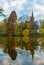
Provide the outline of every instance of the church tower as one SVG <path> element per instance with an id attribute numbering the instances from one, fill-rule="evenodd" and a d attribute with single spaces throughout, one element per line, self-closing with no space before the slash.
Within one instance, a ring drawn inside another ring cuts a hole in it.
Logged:
<path id="1" fill-rule="evenodd" d="M 32 15 L 30 19 L 30 22 L 34 22 L 34 18 L 33 11 L 32 9 Z"/>

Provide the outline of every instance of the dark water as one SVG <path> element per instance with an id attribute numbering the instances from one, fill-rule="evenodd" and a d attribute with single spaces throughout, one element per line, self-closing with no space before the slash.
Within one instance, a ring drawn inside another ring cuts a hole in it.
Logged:
<path id="1" fill-rule="evenodd" d="M 36 38 L 38 37 L 27 37 L 29 36 L 17 37 L 19 36 L 15 37 L 10 36 L 8 37 L 3 37 L 1 38 L 0 36 L 0 65 L 44 65 L 44 38 L 42 37 Z"/>

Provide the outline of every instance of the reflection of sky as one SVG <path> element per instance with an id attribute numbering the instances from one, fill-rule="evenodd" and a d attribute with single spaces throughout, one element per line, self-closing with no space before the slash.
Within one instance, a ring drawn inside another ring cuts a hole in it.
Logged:
<path id="1" fill-rule="evenodd" d="M 32 60 L 32 59 L 31 55 L 27 56 L 24 56 L 18 53 L 16 60 L 11 60 L 11 59 L 8 54 L 1 52 L 0 53 L 0 65 L 44 65 L 44 53 L 42 52 L 37 51 L 37 53 L 35 50 L 35 53 L 33 61 Z"/>

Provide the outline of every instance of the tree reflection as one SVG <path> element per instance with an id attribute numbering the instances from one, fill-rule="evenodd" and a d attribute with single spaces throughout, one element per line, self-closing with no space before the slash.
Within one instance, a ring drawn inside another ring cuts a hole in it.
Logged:
<path id="1" fill-rule="evenodd" d="M 23 37 L 25 36 L 21 37 L 20 38 L 19 42 L 17 42 L 22 50 L 24 47 L 25 49 L 30 51 L 32 56 L 32 60 L 34 57 L 34 51 L 37 50 L 38 45 L 37 38 L 33 37 L 34 38 L 27 36 Z M 23 39 L 24 38 L 26 39 Z"/>
<path id="2" fill-rule="evenodd" d="M 11 39 L 9 40 L 7 39 L 7 41 L 8 43 L 6 45 L 4 49 L 4 52 L 7 52 L 11 58 L 12 60 L 15 60 L 17 56 L 17 53 L 15 49 L 15 46 L 14 45 L 15 43 L 14 43 L 14 37 L 11 36 Z M 12 40 L 10 41 L 10 40 Z"/>
<path id="3" fill-rule="evenodd" d="M 34 52 L 37 48 L 38 45 L 37 38 L 33 37 L 34 38 L 31 37 L 27 37 L 29 38 L 29 42 L 27 43 L 25 43 L 25 40 L 23 44 L 24 44 L 26 50 L 30 50 L 32 57 L 33 60 L 34 56 Z"/>
<path id="4" fill-rule="evenodd" d="M 40 46 L 40 51 L 43 51 L 44 53 L 44 37 L 41 37 L 40 39 L 39 37 L 41 44 L 40 43 L 41 48 Z"/>
<path id="5" fill-rule="evenodd" d="M 17 51 L 16 53 L 15 47 L 18 47 L 16 48 L 21 47 L 19 48 L 24 49 L 24 47 L 26 51 L 29 50 L 30 51 L 29 56 L 31 53 L 32 57 L 33 60 L 34 56 L 34 51 L 37 50 L 38 46 L 37 38 L 33 37 L 33 38 L 28 36 L 27 38 L 30 39 L 26 41 L 24 38 L 23 40 L 24 36 L 22 37 L 14 37 L 12 36 L 9 41 L 7 38 L 7 42 L 8 42 L 5 47 L 4 51 L 7 52 L 12 59 L 15 60 L 17 56 Z M 25 38 L 26 38 L 26 37 L 25 36 Z M 20 52 L 19 51 L 19 53 L 20 53 Z M 22 53 L 23 53 L 23 52 L 22 51 Z"/>

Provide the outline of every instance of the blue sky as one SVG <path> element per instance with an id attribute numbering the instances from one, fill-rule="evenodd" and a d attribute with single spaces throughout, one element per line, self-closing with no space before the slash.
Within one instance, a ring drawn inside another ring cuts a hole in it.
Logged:
<path id="1" fill-rule="evenodd" d="M 38 19 L 43 19 L 44 17 L 44 0 L 0 0 L 0 8 L 1 8 L 5 11 L 3 13 L 8 17 L 10 15 L 11 11 L 14 11 L 12 10 L 16 11 L 18 17 L 20 17 L 20 16 L 28 14 L 30 16 L 31 16 L 32 8 L 33 10 L 35 19 L 40 20 Z M 0 20 L 4 19 L 2 18 L 5 18 L 0 16 Z"/>

